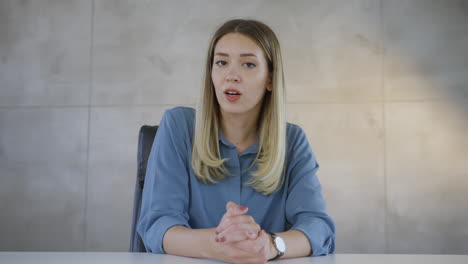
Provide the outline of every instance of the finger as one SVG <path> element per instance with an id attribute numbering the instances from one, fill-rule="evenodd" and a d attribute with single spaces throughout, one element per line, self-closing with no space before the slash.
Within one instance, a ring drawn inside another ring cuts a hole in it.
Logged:
<path id="1" fill-rule="evenodd" d="M 267 246 L 269 246 L 269 238 L 263 230 L 261 232 L 260 230 L 258 237 L 255 239 L 245 240 L 234 243 L 233 242 L 233 246 L 246 251 L 255 252 L 259 252 Z"/>
<path id="2" fill-rule="evenodd" d="M 261 228 L 258 224 L 254 223 L 250 224 L 234 224 L 228 227 L 228 228 L 217 234 L 216 238 L 223 243 L 231 243 L 249 239 L 254 240 L 258 238 Z"/>
<path id="3" fill-rule="evenodd" d="M 228 214 L 230 216 L 245 214 L 248 210 L 248 209 L 246 206 L 238 205 L 231 201 L 229 201 L 226 205 L 226 214 Z"/>
<path id="4" fill-rule="evenodd" d="M 232 220 L 235 219 L 235 222 L 236 221 L 240 221 L 234 218 L 238 216 L 234 215 L 236 216 L 231 216 L 227 213 L 225 213 L 222 218 L 219 224 L 218 225 L 215 230 L 217 235 L 223 231 L 224 230 L 231 225 Z"/>
<path id="5" fill-rule="evenodd" d="M 260 226 L 258 225 L 253 217 L 249 215 L 240 215 L 238 216 L 223 216 L 223 218 L 220 223 L 216 229 L 217 232 L 220 233 L 227 229 L 229 226 L 237 224 L 253 224 L 256 228 L 249 231 L 255 232 L 256 230 L 257 234 L 260 230 Z"/>
<path id="6" fill-rule="evenodd" d="M 222 232 L 223 230 L 227 229 L 230 225 L 240 223 L 247 223 L 252 222 L 250 223 L 255 223 L 255 221 L 252 216 L 246 215 L 240 215 L 230 216 L 227 214 L 225 214 L 222 218 L 220 222 L 216 228 L 216 233 L 218 234 Z"/>
<path id="7" fill-rule="evenodd" d="M 230 208 L 235 206 L 236 204 L 234 202 L 230 201 L 226 204 L 226 211 L 229 211 Z"/>
<path id="8" fill-rule="evenodd" d="M 224 239 L 227 243 L 232 242 L 240 241 L 246 239 L 256 239 L 260 230 L 260 226 L 259 225 L 255 223 L 251 223 L 245 224 L 246 223 L 242 223 L 240 224 L 233 224 L 228 227 L 217 234 L 217 237 L 219 240 L 224 237 L 226 239 Z"/>
<path id="9" fill-rule="evenodd" d="M 237 242 L 230 244 L 237 248 L 242 250 L 245 251 L 253 253 L 258 253 L 261 248 L 262 247 L 257 244 L 259 244 L 258 241 L 248 239 L 250 240 L 245 240 Z"/>
<path id="10" fill-rule="evenodd" d="M 234 231 L 230 229 L 234 229 L 232 227 L 227 230 L 224 231 L 216 236 L 215 240 L 219 243 L 227 244 L 244 240 L 249 239 L 247 232 L 243 231 Z"/>
<path id="11" fill-rule="evenodd" d="M 228 202 L 228 204 L 226 206 L 227 210 L 228 210 L 223 216 L 216 230 L 216 234 L 220 233 L 225 226 L 229 226 L 225 224 L 222 224 L 230 217 L 242 215 L 248 212 L 248 208 L 244 206 L 238 206 L 234 203 L 232 202 Z"/>

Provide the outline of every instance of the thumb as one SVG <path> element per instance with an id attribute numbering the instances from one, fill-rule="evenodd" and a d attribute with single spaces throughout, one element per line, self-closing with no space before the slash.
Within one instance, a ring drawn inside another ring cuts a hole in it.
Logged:
<path id="1" fill-rule="evenodd" d="M 226 211 L 231 215 L 238 215 L 245 214 L 248 210 L 248 208 L 246 206 L 238 205 L 231 201 L 229 201 L 226 205 Z"/>
<path id="2" fill-rule="evenodd" d="M 226 211 L 229 212 L 231 208 L 236 206 L 236 204 L 234 202 L 230 201 L 226 204 Z"/>

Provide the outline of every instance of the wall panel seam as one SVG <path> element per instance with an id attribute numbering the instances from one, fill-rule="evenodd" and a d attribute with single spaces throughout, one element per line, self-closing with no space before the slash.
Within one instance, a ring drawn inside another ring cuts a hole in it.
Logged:
<path id="1" fill-rule="evenodd" d="M 94 32 L 94 28 L 95 4 L 94 0 L 91 0 L 90 35 L 89 65 L 89 74 L 88 97 L 88 114 L 87 135 L 87 139 L 86 156 L 87 154 L 86 163 L 86 169 L 85 192 L 84 219 L 83 232 L 83 250 L 87 252 L 87 230 L 88 226 L 87 222 L 88 206 L 88 199 L 89 193 L 88 189 L 89 175 L 90 166 L 89 165 L 90 153 L 89 149 L 90 149 L 91 111 L 92 90 L 93 82 L 93 52 Z"/>

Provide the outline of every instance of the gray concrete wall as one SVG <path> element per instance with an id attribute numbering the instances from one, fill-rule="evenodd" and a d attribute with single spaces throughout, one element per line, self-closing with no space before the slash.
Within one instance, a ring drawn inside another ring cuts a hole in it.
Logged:
<path id="1" fill-rule="evenodd" d="M 81 1 L 41 0 L 29 1 L 1 0 L 0 5 L 0 250 L 101 251 L 125 251 L 128 245 L 136 164 L 137 131 L 142 124 L 158 124 L 164 109 L 178 105 L 194 105 L 201 82 L 202 69 L 209 38 L 219 24 L 231 17 L 252 17 L 266 22 L 277 32 L 282 45 L 288 89 L 288 118 L 305 129 L 321 165 L 320 176 L 330 213 L 337 221 L 337 249 L 339 253 L 403 253 L 468 254 L 468 92 L 468 2 L 459 0 L 433 1 L 416 0 L 233 1 L 206 0 L 200 1 L 135 1 L 91 0 Z"/>

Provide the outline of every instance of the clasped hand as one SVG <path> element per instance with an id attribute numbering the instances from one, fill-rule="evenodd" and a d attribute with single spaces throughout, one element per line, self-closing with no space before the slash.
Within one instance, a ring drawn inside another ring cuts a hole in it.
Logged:
<path id="1" fill-rule="evenodd" d="M 267 233 L 257 224 L 252 216 L 246 214 L 249 208 L 239 205 L 229 201 L 226 206 L 226 211 L 216 229 L 216 235 L 215 239 L 220 256 L 220 259 L 232 263 L 266 263 L 268 259 L 269 259 L 277 255 L 271 241 L 271 236 Z"/>

